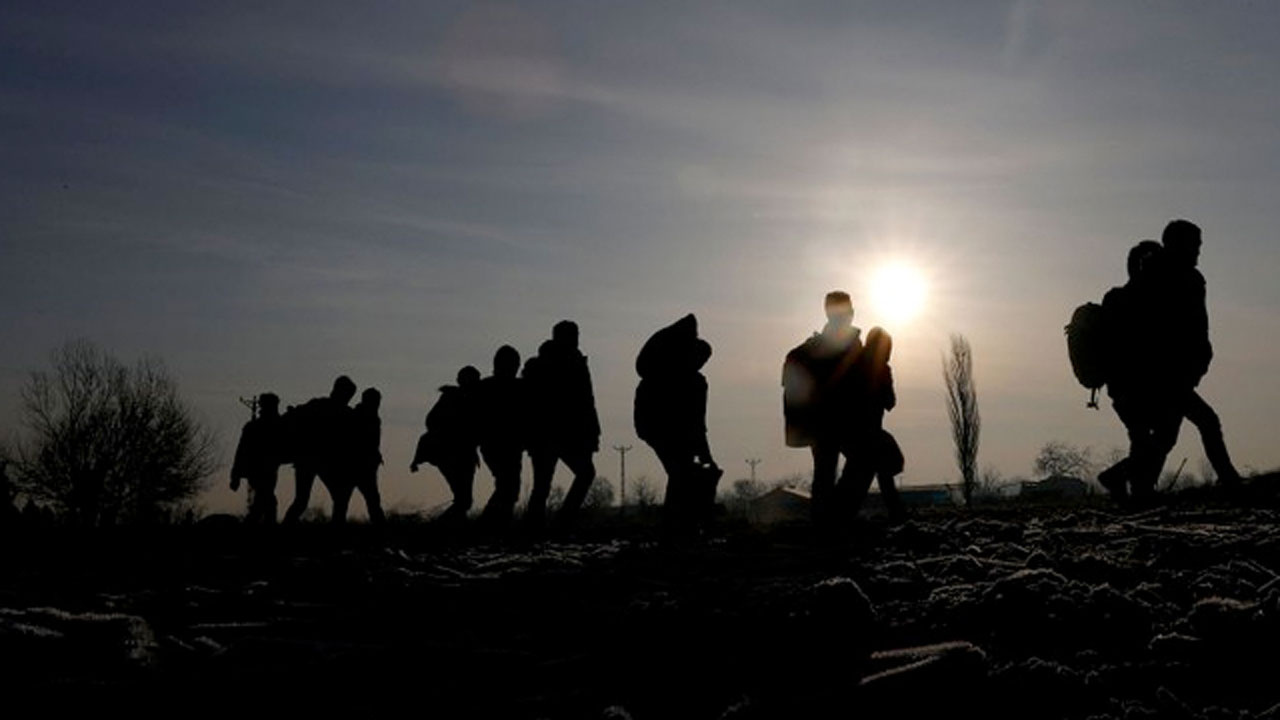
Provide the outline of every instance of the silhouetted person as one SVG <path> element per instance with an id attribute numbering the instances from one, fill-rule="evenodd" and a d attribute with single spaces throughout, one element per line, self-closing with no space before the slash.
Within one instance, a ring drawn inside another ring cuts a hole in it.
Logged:
<path id="1" fill-rule="evenodd" d="M 1164 261 L 1161 269 L 1164 275 L 1162 286 L 1167 299 L 1167 315 L 1161 331 L 1167 340 L 1165 345 L 1176 368 L 1172 381 L 1175 392 L 1185 393 L 1184 416 L 1199 430 L 1206 455 L 1220 481 L 1227 485 L 1235 485 L 1241 477 L 1229 457 L 1218 415 L 1195 389 L 1207 371 L 1213 356 L 1212 346 L 1209 339 L 1205 281 L 1197 266 L 1201 245 L 1201 229 L 1190 221 L 1180 219 L 1169 222 L 1162 235 Z"/>
<path id="2" fill-rule="evenodd" d="M 637 436 L 652 447 L 668 476 L 664 501 L 664 511 L 669 528 L 678 531 L 690 530 L 710 519 L 714 507 L 716 484 L 723 473 L 712 457 L 709 447 L 705 420 L 708 390 L 706 379 L 700 371 L 712 354 L 711 345 L 697 337 L 697 319 L 692 313 L 651 335 L 637 357 L 636 368 L 641 380 L 636 389 L 634 408 L 634 422 Z"/>
<path id="3" fill-rule="evenodd" d="M 841 290 L 827 293 L 824 301 L 827 323 L 822 330 L 788 353 L 783 369 L 784 411 L 787 427 L 787 445 L 795 447 L 810 446 L 813 459 L 812 510 L 815 522 L 825 524 L 834 517 L 838 501 L 836 495 L 836 476 L 839 459 L 843 453 L 846 461 L 840 479 L 842 487 L 858 485 L 857 475 L 866 471 L 869 464 L 866 457 L 857 453 L 855 432 L 858 418 L 856 411 L 858 388 L 851 371 L 862 349 L 860 329 L 852 325 L 854 313 L 850 296 Z"/>
<path id="4" fill-rule="evenodd" d="M 564 319 L 553 327 L 552 338 L 540 346 L 537 356 L 527 361 L 523 373 L 530 401 L 530 418 L 529 451 L 533 469 L 533 486 L 525 517 L 530 526 L 537 527 L 545 522 L 546 506 L 557 462 L 562 460 L 575 476 L 559 510 L 558 519 L 566 524 L 572 522 L 595 478 L 593 455 L 599 448 L 600 427 L 596 410 L 587 357 L 580 352 L 578 325 Z"/>
<path id="5" fill-rule="evenodd" d="M 897 522 L 905 518 L 905 511 L 893 478 L 902 472 L 905 462 L 901 450 L 893 436 L 883 428 L 884 413 L 896 407 L 896 395 L 889 361 L 892 350 L 892 338 L 881 327 L 873 327 L 867 334 L 863 349 L 854 365 L 854 381 L 858 385 L 854 410 L 857 414 L 853 443 L 867 449 L 872 466 L 858 476 L 859 483 L 848 488 L 849 495 L 847 501 L 851 515 L 857 513 L 869 489 L 873 471 L 880 488 L 882 501 L 890 518 Z"/>
<path id="6" fill-rule="evenodd" d="M 279 412 L 279 397 L 272 393 L 262 393 L 257 400 L 257 415 L 243 426 L 232 467 L 230 487 L 234 491 L 238 491 L 242 480 L 247 481 L 249 488 L 249 507 L 245 522 L 249 524 L 275 524 L 277 520 L 277 500 L 275 495 L 279 467 L 283 461 L 285 440 L 283 422 Z"/>
<path id="7" fill-rule="evenodd" d="M 429 462 L 440 470 L 453 495 L 452 503 L 440 517 L 441 522 L 456 524 L 464 521 L 473 503 L 474 474 L 479 463 L 477 448 L 479 441 L 477 419 L 479 397 L 480 371 L 472 366 L 465 366 L 456 374 L 457 385 L 440 386 L 440 397 L 425 418 L 427 432 L 421 438 L 410 470 L 415 473 L 422 462 Z"/>
<path id="8" fill-rule="evenodd" d="M 1184 406 L 1185 393 L 1175 392 L 1178 378 L 1183 372 L 1168 354 L 1166 343 L 1168 309 L 1162 285 L 1164 254 L 1161 244 L 1145 239 L 1130 250 L 1126 264 L 1129 278 L 1125 285 L 1108 290 L 1102 302 L 1109 353 L 1107 389 L 1115 410 L 1127 430 L 1130 443 L 1128 456 L 1100 473 L 1099 482 L 1116 498 L 1122 500 L 1131 495 L 1139 499 L 1148 499 L 1153 493 L 1166 457 L 1175 444 Z"/>
<path id="9" fill-rule="evenodd" d="M 524 391 L 524 381 L 517 377 L 522 362 L 518 351 L 510 345 L 502 345 L 495 354 L 493 361 L 493 374 L 479 383 L 479 439 L 481 456 L 494 478 L 495 488 L 480 518 L 491 527 L 501 527 L 510 523 L 520 492 L 522 463 L 528 424 L 528 409 Z"/>
<path id="10" fill-rule="evenodd" d="M 375 388 L 368 388 L 362 392 L 360 401 L 347 416 L 347 427 L 340 441 L 346 448 L 344 461 L 346 465 L 340 479 L 344 483 L 339 487 L 331 487 L 333 498 L 333 521 L 337 523 L 345 522 L 351 496 L 355 490 L 359 490 L 365 502 L 371 524 L 383 524 L 385 518 L 377 485 L 378 470 L 383 461 L 380 450 L 381 422 L 378 412 L 382 395 Z"/>
<path id="11" fill-rule="evenodd" d="M 345 375 L 336 379 L 328 397 L 314 398 L 303 405 L 290 410 L 286 415 L 286 432 L 293 446 L 296 491 L 295 496 L 283 519 L 286 524 L 296 523 L 307 509 L 312 488 L 317 477 L 325 484 L 332 498 L 336 498 L 336 493 L 351 482 L 345 475 L 348 464 L 343 452 L 344 444 L 343 436 L 349 425 L 350 402 L 356 393 L 355 383 Z M 334 520 L 341 523 L 336 514 Z"/>

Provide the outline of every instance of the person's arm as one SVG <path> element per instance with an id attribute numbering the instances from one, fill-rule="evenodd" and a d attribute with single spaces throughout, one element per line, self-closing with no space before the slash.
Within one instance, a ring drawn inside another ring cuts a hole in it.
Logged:
<path id="1" fill-rule="evenodd" d="M 1213 356 L 1213 352 L 1209 334 L 1207 306 L 1206 287 L 1203 275 L 1196 271 L 1194 277 L 1194 281 L 1192 317 L 1193 327 L 1197 344 L 1197 354 L 1195 368 L 1195 382 L 1197 383 L 1207 372 Z"/>
<path id="2" fill-rule="evenodd" d="M 599 440 L 601 433 L 601 429 L 595 402 L 591 377 L 586 356 L 582 357 L 582 377 L 583 391 L 588 413 L 587 420 L 588 430 L 592 438 L 592 452 L 599 451 Z"/>
<path id="3" fill-rule="evenodd" d="M 896 405 L 896 395 L 892 373 L 890 365 L 885 365 L 884 370 L 883 401 L 884 409 L 888 411 L 892 410 Z"/>
<path id="4" fill-rule="evenodd" d="M 230 474 L 230 487 L 232 491 L 239 491 L 241 480 L 246 474 L 248 459 L 247 455 L 251 452 L 250 446 L 253 440 L 252 435 L 252 421 L 244 426 L 236 450 Z"/>
<path id="5" fill-rule="evenodd" d="M 716 467 L 716 463 L 710 451 L 706 420 L 706 413 L 708 402 L 708 387 L 705 376 L 698 372 L 693 392 L 693 418 L 696 424 L 696 435 L 694 439 L 695 457 L 705 465 Z"/>

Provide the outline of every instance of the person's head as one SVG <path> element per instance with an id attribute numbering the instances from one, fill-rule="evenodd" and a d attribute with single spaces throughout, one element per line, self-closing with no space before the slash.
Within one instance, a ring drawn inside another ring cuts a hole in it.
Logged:
<path id="1" fill-rule="evenodd" d="M 481 374 L 479 370 L 473 366 L 468 365 L 459 370 L 456 377 L 457 385 L 461 388 L 467 389 L 475 386 L 481 380 Z"/>
<path id="2" fill-rule="evenodd" d="M 509 345 L 503 345 L 496 352 L 493 359 L 493 375 L 497 377 L 508 378 L 515 378 L 519 370 L 521 359 L 518 351 L 513 347 Z"/>
<path id="3" fill-rule="evenodd" d="M 279 403 L 279 397 L 273 393 L 268 392 L 258 395 L 258 405 L 260 416 L 273 417 L 278 415 Z"/>
<path id="4" fill-rule="evenodd" d="M 1129 279 L 1135 279 L 1154 270 L 1164 252 L 1164 247 L 1154 240 L 1147 239 L 1141 241 L 1131 248 L 1128 254 L 1126 265 Z"/>
<path id="5" fill-rule="evenodd" d="M 878 363 L 888 363 L 892 350 L 892 338 L 886 331 L 877 326 L 872 328 L 868 333 L 864 345 L 864 351 Z"/>
<path id="6" fill-rule="evenodd" d="M 335 380 L 330 394 L 330 398 L 344 405 L 348 403 L 355 395 L 357 389 L 355 384 L 348 376 L 342 375 Z"/>
<path id="7" fill-rule="evenodd" d="M 1161 242 L 1168 255 L 1169 260 L 1176 265 L 1193 267 L 1197 264 L 1201 245 L 1201 229 L 1193 223 L 1184 219 L 1176 219 L 1167 224 L 1162 234 Z"/>
<path id="8" fill-rule="evenodd" d="M 568 320 L 562 320 L 554 325 L 552 331 L 552 340 L 563 347 L 577 349 L 579 341 L 579 328 L 575 322 Z"/>
<path id="9" fill-rule="evenodd" d="M 852 323 L 854 312 L 850 295 L 843 291 L 831 291 L 824 298 L 824 308 L 829 323 L 835 325 L 848 325 Z"/>
<path id="10" fill-rule="evenodd" d="M 380 407 L 381 393 L 376 389 L 371 387 L 366 389 L 362 392 L 360 404 L 375 411 Z"/>

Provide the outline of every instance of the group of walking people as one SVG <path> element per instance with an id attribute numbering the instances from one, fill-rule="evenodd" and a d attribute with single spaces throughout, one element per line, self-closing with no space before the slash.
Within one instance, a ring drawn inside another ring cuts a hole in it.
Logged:
<path id="1" fill-rule="evenodd" d="M 553 327 L 552 334 L 522 366 L 520 352 L 508 344 L 496 350 L 489 377 L 470 364 L 457 371 L 456 384 L 444 385 L 425 419 L 426 431 L 418 440 L 409 470 L 415 473 L 424 462 L 438 467 L 452 493 L 452 502 L 438 519 L 449 526 L 463 523 L 474 505 L 474 476 L 482 461 L 494 478 L 494 489 L 478 518 L 482 526 L 499 531 L 511 525 L 520 495 L 524 454 L 528 453 L 533 471 L 532 486 L 522 517 L 528 527 L 543 528 L 548 520 L 548 501 L 556 468 L 562 462 L 573 474 L 573 482 L 556 510 L 559 525 L 572 526 L 596 477 L 593 456 L 598 452 L 601 433 L 587 357 L 580 351 L 578 325 L 565 319 Z M 382 464 L 378 390 L 368 388 L 356 408 L 347 407 L 357 388 L 347 376 L 336 379 L 331 394 L 280 413 L 278 396 L 266 392 L 256 398 L 253 419 L 244 426 L 230 475 L 233 491 L 247 480 L 250 492 L 249 523 L 274 524 L 277 514 L 275 491 L 280 464 L 294 463 L 297 489 L 284 522 L 296 522 L 306 510 L 314 481 L 319 478 L 333 497 L 335 522 L 344 522 L 351 494 L 360 489 L 374 524 L 384 521 L 377 485 L 377 468 Z M 707 383 L 700 371 L 711 355 L 711 345 L 697 336 L 697 318 L 690 314 L 652 336 L 635 363 L 642 379 L 636 391 L 635 420 L 637 434 L 653 448 L 668 475 L 664 510 L 673 528 L 695 529 L 710 520 L 721 471 L 710 454 L 706 428 Z"/>
<path id="2" fill-rule="evenodd" d="M 573 481 L 558 509 L 559 520 L 571 525 L 595 479 L 594 455 L 599 449 L 600 430 L 588 360 L 580 350 L 578 325 L 565 319 L 553 327 L 552 334 L 522 366 L 520 353 L 510 345 L 501 346 L 494 355 L 491 375 L 483 378 L 477 368 L 468 365 L 458 371 L 456 384 L 441 387 L 439 399 L 425 417 L 426 431 L 419 440 L 410 469 L 415 473 L 423 462 L 437 466 L 454 496 L 441 518 L 446 523 L 462 523 L 473 506 L 474 475 L 482 459 L 494 478 L 494 490 L 479 518 L 484 525 L 500 530 L 511 523 L 520 494 L 524 453 L 530 454 L 534 482 L 524 511 L 524 522 L 539 528 L 547 521 L 547 506 L 556 467 L 561 461 L 573 474 Z"/>
<path id="3" fill-rule="evenodd" d="M 454 496 L 440 520 L 455 524 L 463 522 L 472 508 L 475 471 L 482 460 L 494 478 L 494 490 L 478 518 L 484 528 L 501 531 L 511 525 L 520 494 L 523 457 L 527 451 L 533 471 L 532 486 L 522 519 L 527 527 L 540 530 L 548 521 L 548 500 L 556 467 L 561 461 L 573 474 L 573 481 L 556 510 L 557 525 L 572 526 L 595 479 L 594 454 L 599 451 L 600 428 L 587 358 L 580 350 L 577 324 L 565 319 L 553 326 L 552 335 L 522 367 L 518 350 L 506 344 L 495 352 L 491 376 L 482 378 L 478 369 L 468 365 L 458 372 L 456 384 L 440 387 L 440 397 L 426 416 L 426 432 L 420 437 L 410 469 L 415 472 L 423 462 L 437 466 Z M 672 527 L 693 530 L 710 519 L 720 470 L 711 457 L 706 430 L 707 383 L 700 370 L 711 355 L 711 346 L 697 336 L 697 319 L 692 314 L 657 332 L 641 351 L 636 364 L 641 380 L 636 392 L 635 421 L 637 435 L 652 446 L 668 475 L 664 510 Z"/>
<path id="4" fill-rule="evenodd" d="M 254 416 L 243 428 L 231 470 L 231 489 L 238 490 L 243 480 L 249 487 L 249 511 L 245 521 L 251 524 L 274 524 L 277 519 L 276 489 L 279 467 L 286 463 L 293 463 L 296 483 L 294 498 L 285 515 L 285 524 L 297 523 L 307 509 L 315 480 L 319 478 L 330 494 L 333 505 L 332 521 L 339 523 L 345 522 L 351 497 L 358 489 L 364 498 L 371 523 L 381 523 L 385 519 L 377 484 L 377 473 L 384 460 L 380 451 L 381 425 L 379 414 L 381 394 L 376 388 L 366 388 L 356 406 L 349 406 L 357 391 L 354 381 L 344 375 L 336 379 L 328 396 L 314 398 L 281 414 L 279 397 L 273 393 L 261 393 L 254 401 Z"/>
<path id="5" fill-rule="evenodd" d="M 1184 219 L 1167 225 L 1160 241 L 1144 240 L 1129 250 L 1127 283 L 1108 292 L 1101 303 L 1081 306 L 1068 329 L 1072 365 L 1084 385 L 1097 389 L 1105 385 L 1129 438 L 1128 456 L 1101 472 L 1097 480 L 1120 501 L 1151 497 L 1184 417 L 1197 427 L 1219 481 L 1230 486 L 1240 481 L 1225 446 L 1219 417 L 1196 390 L 1211 361 L 1204 279 L 1196 267 L 1201 245 L 1201 228 Z M 572 525 L 593 483 L 601 433 L 587 357 L 580 351 L 578 325 L 563 319 L 527 361 L 509 344 L 496 350 L 488 377 L 469 364 L 458 371 L 455 384 L 444 386 L 428 414 L 409 469 L 415 473 L 424 462 L 438 467 L 454 496 L 441 521 L 460 525 L 474 507 L 474 476 L 482 461 L 494 478 L 494 490 L 480 514 L 481 524 L 500 530 L 512 524 L 520 495 L 524 453 L 528 453 L 534 478 L 522 519 L 535 529 L 545 526 L 554 473 L 562 461 L 574 478 L 556 513 L 561 525 Z M 786 445 L 810 448 L 813 465 L 811 504 L 814 522 L 825 529 L 845 525 L 858 513 L 874 479 L 891 520 L 906 516 L 894 479 L 905 467 L 904 455 L 882 420 L 897 405 L 890 360 L 893 340 L 881 327 L 872 328 L 863 339 L 849 294 L 836 290 L 825 296 L 826 325 L 785 356 L 782 377 Z M 314 480 L 319 478 L 332 494 L 334 521 L 343 522 L 354 490 L 362 492 L 373 523 L 384 521 L 377 484 L 380 453 L 379 391 L 369 387 L 354 408 L 355 383 L 342 375 L 329 394 L 280 413 L 278 396 L 266 392 L 257 398 L 254 418 L 244 428 L 231 473 L 233 490 L 246 480 L 251 491 L 249 523 L 275 523 L 277 473 L 281 463 L 294 463 L 297 489 L 284 521 L 295 523 L 306 510 Z M 712 346 L 698 335 L 698 319 L 690 313 L 651 335 L 637 355 L 634 424 L 637 436 L 649 444 L 668 476 L 663 510 L 670 528 L 695 531 L 711 520 L 721 469 L 712 456 L 706 426 L 708 387 L 702 370 L 712 355 Z"/>

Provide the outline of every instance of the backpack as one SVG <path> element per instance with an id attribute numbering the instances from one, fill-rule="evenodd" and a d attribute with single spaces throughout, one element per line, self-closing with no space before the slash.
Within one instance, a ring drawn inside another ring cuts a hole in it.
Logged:
<path id="1" fill-rule="evenodd" d="M 783 401 L 785 428 L 785 442 L 788 447 L 806 447 L 812 445 L 815 432 L 817 384 L 815 363 L 811 351 L 811 341 L 807 341 L 788 352 L 785 358 L 782 371 Z"/>
<path id="2" fill-rule="evenodd" d="M 1108 382 L 1109 360 L 1107 352 L 1108 338 L 1105 313 L 1102 304 L 1087 302 L 1076 308 L 1064 330 L 1067 340 L 1068 354 L 1073 372 L 1080 384 L 1092 392 L 1086 407 L 1098 409 L 1097 392 Z"/>

